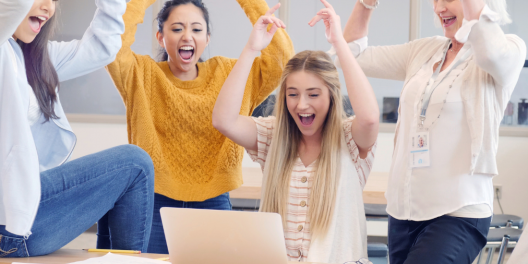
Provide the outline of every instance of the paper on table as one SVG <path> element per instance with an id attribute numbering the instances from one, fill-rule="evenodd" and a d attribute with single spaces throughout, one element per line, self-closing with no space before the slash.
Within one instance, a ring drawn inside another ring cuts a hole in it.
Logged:
<path id="1" fill-rule="evenodd" d="M 145 258 L 129 256 L 109 253 L 105 255 L 105 256 L 87 259 L 87 260 L 70 263 L 71 264 L 166 264 L 169 262 L 164 261 Z"/>

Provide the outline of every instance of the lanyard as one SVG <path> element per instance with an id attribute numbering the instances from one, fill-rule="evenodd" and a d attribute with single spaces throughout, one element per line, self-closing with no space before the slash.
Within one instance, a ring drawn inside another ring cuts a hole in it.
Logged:
<path id="1" fill-rule="evenodd" d="M 426 115 L 427 109 L 431 98 L 434 91 L 442 82 L 449 73 L 460 64 L 466 60 L 471 54 L 471 49 L 467 49 L 462 56 L 460 56 L 458 60 L 456 60 L 448 71 L 436 85 L 434 84 L 440 73 L 440 71 L 445 61 L 446 55 L 451 43 L 450 41 L 443 54 L 443 57 L 441 62 L 437 67 L 434 73 L 431 77 L 424 92 L 423 97 L 423 101 L 422 108 L 420 114 L 420 120 L 421 122 L 420 127 L 423 127 L 424 122 Z"/>

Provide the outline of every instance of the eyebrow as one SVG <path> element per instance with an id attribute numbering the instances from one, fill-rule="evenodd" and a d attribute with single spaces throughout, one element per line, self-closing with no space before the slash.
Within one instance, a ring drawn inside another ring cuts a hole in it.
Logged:
<path id="1" fill-rule="evenodd" d="M 322 89 L 317 87 L 314 87 L 306 89 L 307 91 L 320 90 Z M 298 88 L 293 87 L 288 87 L 287 90 L 292 89 L 298 90 L 296 89 Z"/>
<path id="2" fill-rule="evenodd" d="M 175 24 L 179 25 L 184 26 L 184 23 L 180 22 L 176 22 L 170 25 L 175 25 Z M 199 25 L 203 25 L 199 22 L 195 22 L 191 23 L 191 25 L 195 25 L 195 24 Z"/>

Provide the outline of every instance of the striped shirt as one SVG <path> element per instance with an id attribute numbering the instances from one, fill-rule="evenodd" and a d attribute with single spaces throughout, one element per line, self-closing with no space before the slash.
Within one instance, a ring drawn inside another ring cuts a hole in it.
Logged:
<path id="1" fill-rule="evenodd" d="M 314 178 L 313 172 L 317 170 L 316 161 L 306 167 L 299 157 L 296 158 L 290 180 L 287 217 L 286 221 L 287 225 L 285 229 L 285 237 L 287 253 L 289 261 L 294 261 L 307 262 L 311 241 L 310 220 L 308 216 L 309 198 L 311 188 Z M 344 136 L 348 151 L 351 155 L 344 158 L 351 158 L 357 170 L 359 185 L 363 188 L 371 168 L 374 156 L 369 154 L 366 159 L 359 159 L 359 150 L 352 138 L 351 127 L 354 116 L 344 120 L 343 124 Z M 258 151 L 247 151 L 252 160 L 260 164 L 263 169 L 271 143 L 273 130 L 275 123 L 275 117 L 271 116 L 264 118 L 253 118 L 257 126 L 257 131 Z M 359 206 L 363 206 L 362 202 Z"/>

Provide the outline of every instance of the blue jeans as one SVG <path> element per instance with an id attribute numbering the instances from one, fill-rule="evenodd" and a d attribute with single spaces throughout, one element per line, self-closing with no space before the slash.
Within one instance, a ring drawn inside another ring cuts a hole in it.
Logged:
<path id="1" fill-rule="evenodd" d="M 45 255 L 56 251 L 77 237 L 101 219 L 98 225 L 98 237 L 97 246 L 101 248 L 139 250 L 146 252 L 150 235 L 150 229 L 152 218 L 154 175 L 152 160 L 146 152 L 134 145 L 123 145 L 68 162 L 60 166 L 41 173 L 41 199 L 36 218 L 32 227 L 32 234 L 27 239 L 10 233 L 5 230 L 5 226 L 0 226 L 0 257 L 21 257 Z"/>
<path id="2" fill-rule="evenodd" d="M 229 193 L 225 193 L 213 198 L 200 202 L 189 202 L 174 200 L 160 194 L 155 193 L 154 200 L 154 209 L 151 234 L 147 252 L 151 253 L 168 254 L 168 249 L 162 224 L 160 213 L 160 209 L 163 207 L 189 208 L 200 209 L 229 210 L 232 208 L 229 196 Z"/>
<path id="3" fill-rule="evenodd" d="M 389 250 L 389 260 L 391 264 L 471 264 L 478 255 L 480 251 L 487 243 L 487 236 L 492 218 L 463 218 L 448 216 L 445 215 L 440 217 L 426 221 L 417 221 L 399 220 L 389 216 L 389 232 L 388 236 Z"/>

